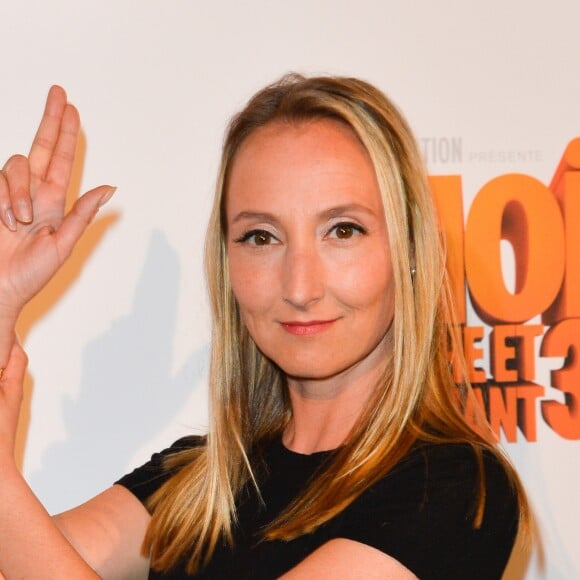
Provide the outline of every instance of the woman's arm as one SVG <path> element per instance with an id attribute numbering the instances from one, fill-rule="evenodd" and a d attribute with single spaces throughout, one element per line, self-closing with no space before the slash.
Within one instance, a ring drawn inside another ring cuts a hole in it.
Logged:
<path id="1" fill-rule="evenodd" d="M 26 356 L 19 344 L 15 342 L 6 368 L 0 380 L 0 463 L 2 476 L 0 487 L 0 579 L 4 573 L 6 578 L 80 578 L 134 579 L 147 577 L 148 559 L 141 555 L 141 545 L 149 520 L 149 515 L 139 500 L 123 487 L 115 485 L 85 504 L 52 518 L 37 499 L 17 469 L 13 454 L 14 438 L 22 394 L 22 385 L 27 361 Z"/>
<path id="2" fill-rule="evenodd" d="M 76 243 L 102 204 L 110 198 L 115 188 L 102 186 L 90 191 L 77 200 L 70 212 L 65 213 L 65 201 L 74 161 L 80 122 L 76 109 L 68 103 L 64 89 L 52 87 L 48 96 L 44 113 L 28 157 L 16 154 L 7 161 L 0 172 L 0 366 L 1 372 L 0 389 L 0 570 L 8 578 L 93 578 L 98 576 L 73 546 L 83 526 L 70 524 L 65 536 L 37 499 L 19 472 L 14 457 L 14 444 L 16 427 L 22 396 L 22 384 L 26 367 L 26 355 L 14 339 L 14 326 L 23 307 L 53 276 L 71 253 Z M 94 544 L 82 554 L 90 563 L 93 552 L 102 553 L 105 534 L 95 536 Z M 137 527 L 135 543 L 142 539 L 144 531 Z M 102 520 L 103 529 L 114 529 L 115 523 L 106 525 L 104 516 Z M 127 508 L 128 520 L 134 521 L 131 508 Z M 116 504 L 117 518 L 123 510 Z"/>
<path id="3" fill-rule="evenodd" d="M 0 380 L 0 465 L 2 474 L 0 488 L 0 569 L 7 578 L 93 578 L 97 577 L 56 527 L 47 512 L 36 498 L 17 469 L 13 453 L 14 437 L 22 394 L 22 384 L 25 372 L 27 359 L 19 344 L 14 342 L 9 360 Z"/>
<path id="4" fill-rule="evenodd" d="M 357 580 L 361 579 L 370 580 L 416 580 L 416 576 L 400 562 L 377 549 L 355 541 L 347 539 L 338 538 L 329 541 L 316 550 L 295 567 L 281 577 L 280 580 L 306 580 L 314 578 L 322 580 L 332 580 L 338 578 L 345 580 Z"/>
<path id="5" fill-rule="evenodd" d="M 144 506 L 130 491 L 119 485 L 114 485 L 86 503 L 54 517 L 54 521 L 59 529 L 85 561 L 105 579 L 147 579 L 149 567 L 149 558 L 143 555 L 141 549 L 144 536 L 150 517 Z"/>

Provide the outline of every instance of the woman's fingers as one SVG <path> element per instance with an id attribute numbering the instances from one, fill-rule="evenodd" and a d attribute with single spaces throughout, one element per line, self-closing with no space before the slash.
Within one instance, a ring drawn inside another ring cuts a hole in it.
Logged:
<path id="1" fill-rule="evenodd" d="M 67 103 L 66 93 L 61 87 L 53 86 L 49 91 L 44 112 L 28 158 L 17 154 L 10 158 L 0 173 L 0 219 L 9 230 L 16 231 L 18 222 L 25 224 L 32 223 L 33 217 L 33 204 L 41 203 L 43 208 L 47 203 L 57 211 L 64 210 L 65 198 L 73 168 L 80 125 L 79 115 L 75 107 Z M 43 211 L 34 212 L 41 216 Z"/>
<path id="2" fill-rule="evenodd" d="M 4 178 L 3 189 L 0 193 L 0 200 L 6 225 L 11 229 L 15 229 L 15 222 L 10 227 L 10 221 L 14 218 L 22 223 L 31 223 L 33 216 L 32 204 L 30 196 L 30 176 L 29 163 L 27 158 L 21 155 L 13 155 L 6 163 L 2 171 Z"/>
<path id="3" fill-rule="evenodd" d="M 50 183 L 56 184 L 65 191 L 68 187 L 74 163 L 77 141 L 80 128 L 80 118 L 77 110 L 73 105 L 67 104 L 64 110 L 59 130 L 58 138 L 55 144 L 46 175 L 46 180 Z"/>
<path id="4" fill-rule="evenodd" d="M 91 190 L 78 199 L 71 210 L 64 218 L 58 229 L 54 234 L 58 249 L 59 255 L 63 260 L 70 255 L 75 245 L 85 230 L 96 214 L 99 208 L 107 202 L 116 191 L 115 187 L 104 185 Z"/>
<path id="5" fill-rule="evenodd" d="M 0 171 L 0 218 L 7 228 L 12 231 L 16 231 L 16 220 L 12 209 L 10 196 L 10 192 L 7 179 L 2 171 Z"/>
<path id="6" fill-rule="evenodd" d="M 54 85 L 49 91 L 46 102 L 45 110 L 30 151 L 29 158 L 32 178 L 35 183 L 44 181 L 51 163 L 53 153 L 59 138 L 61 124 L 67 103 L 67 97 L 65 91 L 61 87 Z"/>

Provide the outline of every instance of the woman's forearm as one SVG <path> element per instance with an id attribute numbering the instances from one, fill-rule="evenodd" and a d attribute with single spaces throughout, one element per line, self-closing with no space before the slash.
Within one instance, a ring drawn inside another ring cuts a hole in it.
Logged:
<path id="1" fill-rule="evenodd" d="M 11 458 L 1 461 L 2 482 L 0 486 L 0 571 L 8 578 L 73 578 L 78 579 L 99 577 L 79 555 L 57 528 L 50 516 L 34 494 L 16 467 Z"/>
<path id="2" fill-rule="evenodd" d="M 11 337 L 13 344 L 0 380 L 0 571 L 8 578 L 93 578 L 98 577 L 62 535 L 17 468 L 14 456 L 14 446 L 17 423 L 22 397 L 22 389 L 27 363 L 26 355 L 12 332 Z"/>

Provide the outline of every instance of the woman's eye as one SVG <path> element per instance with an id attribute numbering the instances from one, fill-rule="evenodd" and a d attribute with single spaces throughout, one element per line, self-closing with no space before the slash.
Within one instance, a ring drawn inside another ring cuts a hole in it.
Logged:
<path id="1" fill-rule="evenodd" d="M 239 239 L 235 240 L 240 243 L 246 243 L 251 245 L 260 246 L 264 246 L 269 245 L 275 241 L 275 239 L 273 235 L 267 231 L 263 230 L 254 230 L 244 233 Z"/>
<path id="2" fill-rule="evenodd" d="M 349 239 L 358 234 L 364 234 L 365 232 L 364 228 L 353 223 L 339 223 L 334 226 L 329 232 L 331 236 L 344 240 Z"/>

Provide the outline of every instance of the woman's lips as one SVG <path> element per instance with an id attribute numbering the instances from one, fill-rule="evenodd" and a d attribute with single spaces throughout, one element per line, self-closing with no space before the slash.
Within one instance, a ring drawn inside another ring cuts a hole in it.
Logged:
<path id="1" fill-rule="evenodd" d="M 296 321 L 281 322 L 282 327 L 289 333 L 298 336 L 310 336 L 318 334 L 328 329 L 337 319 L 330 320 L 318 320 L 302 322 Z"/>

